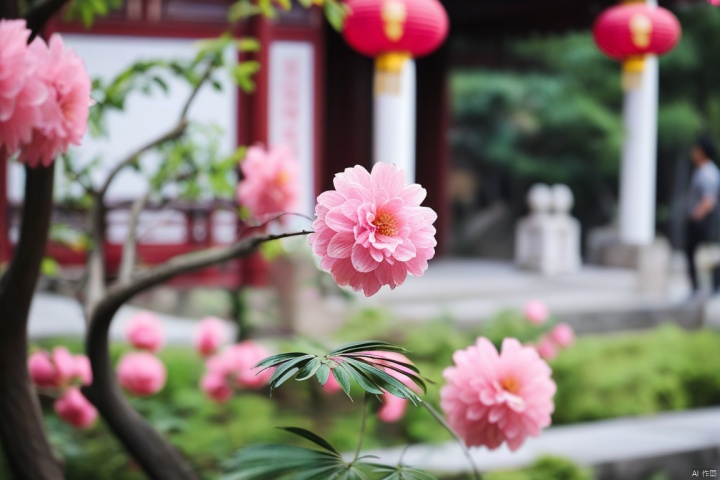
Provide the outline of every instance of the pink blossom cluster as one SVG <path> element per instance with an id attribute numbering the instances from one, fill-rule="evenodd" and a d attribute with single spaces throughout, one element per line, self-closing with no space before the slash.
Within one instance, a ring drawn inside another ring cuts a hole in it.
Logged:
<path id="1" fill-rule="evenodd" d="M 297 159 L 288 147 L 281 145 L 266 150 L 261 146 L 253 146 L 248 149 L 245 157 L 240 166 L 242 173 L 242 178 L 238 186 L 238 203 L 248 209 L 251 216 L 256 219 L 270 215 L 296 210 L 299 197 L 299 186 L 300 166 Z"/>
<path id="2" fill-rule="evenodd" d="M 262 387 L 268 383 L 273 373 L 271 369 L 258 373 L 253 368 L 258 362 L 271 355 L 266 348 L 252 341 L 244 341 L 237 344 L 227 347 L 206 359 L 206 371 L 200 383 L 200 387 L 211 400 L 220 403 L 228 401 L 233 395 L 235 388 L 256 389 Z"/>
<path id="3" fill-rule="evenodd" d="M 335 190 L 324 192 L 318 197 L 315 211 L 316 219 L 313 224 L 314 233 L 308 237 L 313 252 L 321 259 L 320 267 L 331 274 L 338 285 L 350 287 L 368 297 L 373 295 L 386 285 L 392 289 L 404 283 L 407 275 L 422 276 L 428 266 L 428 261 L 434 256 L 436 243 L 434 223 L 438 216 L 431 208 L 420 206 L 428 192 L 417 184 L 406 185 L 403 171 L 393 165 L 377 162 L 370 173 L 361 166 L 356 166 L 336 175 L 334 182 Z"/>
<path id="4" fill-rule="evenodd" d="M 141 351 L 134 351 L 124 354 L 118 363 L 116 371 L 119 384 L 128 392 L 137 396 L 149 396 L 158 393 L 165 385 L 167 378 L 167 370 L 162 361 L 154 354 L 162 348 L 164 341 L 164 333 L 161 321 L 153 313 L 143 311 L 136 314 L 130 321 L 126 330 L 126 336 L 131 345 Z"/>
<path id="5" fill-rule="evenodd" d="M 37 36 L 28 46 L 28 42 L 31 32 L 26 27 L 25 20 L 0 20 L 0 157 L 9 157 L 19 152 L 18 159 L 32 167 L 51 164 L 56 154 L 67 151 L 70 144 L 78 145 L 86 131 L 89 110 L 91 83 L 83 62 L 72 50 L 66 49 L 60 36 L 55 33 L 47 43 Z"/>
<path id="6" fill-rule="evenodd" d="M 92 372 L 90 363 L 87 357 L 83 355 L 73 355 L 64 347 L 60 346 L 54 348 L 52 352 L 41 350 L 33 352 L 28 359 L 28 369 L 31 379 L 37 388 L 59 394 L 59 398 L 55 401 L 54 408 L 59 417 L 74 427 L 81 429 L 89 428 L 95 421 L 97 417 L 97 411 L 81 393 L 79 387 L 83 385 L 90 385 L 92 381 Z"/>
<path id="7" fill-rule="evenodd" d="M 408 400 L 393 395 L 385 391 L 380 398 L 382 405 L 378 413 L 378 419 L 386 423 L 393 423 L 397 422 L 403 418 L 407 409 Z M 395 363 L 379 361 L 372 359 L 372 361 L 380 366 L 385 365 L 390 365 L 394 368 L 384 368 L 385 372 L 398 380 L 410 388 L 419 393 L 417 385 L 408 377 L 395 369 L 412 373 L 411 371 Z M 409 364 L 413 363 L 408 358 L 401 354 L 393 352 L 372 351 L 366 353 L 375 357 L 382 357 Z M 334 394 L 341 391 L 341 387 L 332 373 L 323 387 L 324 391 L 330 394 Z"/>
<path id="8" fill-rule="evenodd" d="M 537 341 L 536 347 L 541 357 L 547 360 L 552 360 L 556 358 L 561 349 L 570 347 L 575 342 L 575 335 L 572 327 L 565 323 L 561 323 L 554 326 Z M 523 312 L 525 318 L 531 323 L 538 326 L 545 325 L 548 321 L 550 317 L 550 313 L 549 309 L 545 303 L 539 300 L 532 300 L 525 305 Z"/>
<path id="9" fill-rule="evenodd" d="M 560 350 L 571 346 L 575 340 L 575 333 L 571 326 L 565 323 L 561 323 L 556 325 L 546 334 L 541 337 L 537 344 L 537 349 L 541 357 L 547 360 L 552 360 L 556 358 Z"/>
<path id="10" fill-rule="evenodd" d="M 528 436 L 538 436 L 542 429 L 550 425 L 554 407 L 553 398 L 557 387 L 551 377 L 551 369 L 534 348 L 522 345 L 516 338 L 504 339 L 500 353 L 488 339 L 479 337 L 476 344 L 453 354 L 454 365 L 444 371 L 445 385 L 441 390 L 441 405 L 447 417 L 448 422 L 457 432 L 469 447 L 484 446 L 492 450 L 506 443 L 511 450 L 517 450 Z"/>

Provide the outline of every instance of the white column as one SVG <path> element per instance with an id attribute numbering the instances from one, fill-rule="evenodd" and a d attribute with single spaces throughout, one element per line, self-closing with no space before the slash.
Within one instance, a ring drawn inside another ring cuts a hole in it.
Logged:
<path id="1" fill-rule="evenodd" d="M 399 81 L 399 92 L 375 92 L 374 103 L 374 137 L 373 152 L 374 162 L 384 162 L 394 164 L 404 170 L 408 183 L 415 183 L 416 125 L 416 75 L 415 64 L 413 60 L 407 60 L 404 65 Z"/>
<path id="2" fill-rule="evenodd" d="M 658 61 L 656 56 L 647 56 L 645 63 L 645 68 L 641 75 L 640 88 L 626 92 L 624 103 L 625 145 L 623 149 L 620 185 L 620 199 L 619 216 L 620 238 L 624 243 L 638 245 L 647 245 L 652 243 L 655 237 L 657 122 L 658 96 Z"/>
<path id="3" fill-rule="evenodd" d="M 657 139 L 658 79 L 658 57 L 648 55 L 645 61 L 645 68 L 641 75 L 639 86 L 635 89 L 626 92 L 624 102 L 625 141 L 622 156 L 619 203 L 619 220 L 620 238 L 624 243 L 636 245 L 648 245 L 654 241 L 655 234 Z M 657 0 L 647 0 L 647 4 L 653 7 L 657 6 Z"/>

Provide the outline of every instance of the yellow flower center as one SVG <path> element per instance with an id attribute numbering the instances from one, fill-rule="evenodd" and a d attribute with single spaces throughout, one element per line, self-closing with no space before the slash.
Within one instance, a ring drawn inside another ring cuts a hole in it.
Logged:
<path id="1" fill-rule="evenodd" d="M 278 173 L 276 180 L 277 185 L 282 186 L 286 185 L 290 180 L 290 175 L 284 170 L 283 170 Z"/>
<path id="2" fill-rule="evenodd" d="M 382 235 L 391 237 L 397 235 L 399 231 L 399 227 L 395 218 L 395 217 L 388 213 L 383 212 L 378 214 L 374 221 L 372 223 L 376 228 L 376 233 Z"/>
<path id="3" fill-rule="evenodd" d="M 507 377 L 500 382 L 500 384 L 505 391 L 514 395 L 518 395 L 520 388 L 520 383 L 516 378 L 512 377 Z"/>

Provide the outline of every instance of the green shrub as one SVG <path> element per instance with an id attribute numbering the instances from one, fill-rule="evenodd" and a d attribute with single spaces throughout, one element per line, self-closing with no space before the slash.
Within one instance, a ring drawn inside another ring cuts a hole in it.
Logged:
<path id="1" fill-rule="evenodd" d="M 651 332 L 620 334 L 580 338 L 575 346 L 562 353 L 552 365 L 558 389 L 553 420 L 555 424 L 569 423 L 659 412 L 720 404 L 720 334 L 710 331 L 685 332 L 677 327 L 668 325 Z"/>
<path id="2" fill-rule="evenodd" d="M 592 480 L 594 477 L 590 469 L 584 468 L 577 465 L 571 461 L 563 458 L 551 456 L 539 457 L 531 466 L 520 470 L 493 472 L 482 475 L 484 480 Z"/>

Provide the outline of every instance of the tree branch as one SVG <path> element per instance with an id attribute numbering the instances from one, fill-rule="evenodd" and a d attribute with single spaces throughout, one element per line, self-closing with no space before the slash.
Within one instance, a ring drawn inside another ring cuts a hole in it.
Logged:
<path id="1" fill-rule="evenodd" d="M 229 260 L 250 255 L 264 242 L 282 238 L 304 235 L 311 232 L 304 231 L 278 235 L 249 237 L 227 247 L 220 247 L 178 256 L 165 263 L 140 273 L 129 282 L 115 284 L 109 288 L 106 295 L 91 311 L 90 322 L 86 338 L 86 352 L 91 362 L 94 382 L 83 390 L 88 399 L 95 405 L 110 428 L 151 478 L 158 480 L 198 480 L 197 476 L 180 454 L 139 415 L 132 408 L 124 397 L 116 380 L 109 350 L 109 331 L 112 320 L 121 306 L 136 294 L 163 283 L 173 277 Z"/>
<path id="2" fill-rule="evenodd" d="M 35 3 L 25 17 L 28 29 L 32 31 L 29 41 L 31 41 L 39 34 L 46 24 L 69 0 L 46 0 Z"/>
<path id="3" fill-rule="evenodd" d="M 0 281 L 0 393 L 0 438 L 10 468 L 16 478 L 24 480 L 58 480 L 63 478 L 63 473 L 47 441 L 36 395 L 32 388 L 27 368 L 27 319 L 46 245 L 52 209 L 54 171 L 52 167 L 26 168 L 26 182 L 20 236 L 9 269 Z"/>
<path id="4" fill-rule="evenodd" d="M 150 199 L 151 191 L 147 193 L 133 202 L 131 209 L 127 235 L 124 242 L 120 267 L 119 269 L 118 280 L 119 283 L 128 283 L 131 281 L 134 268 L 136 263 L 137 251 L 138 228 L 139 220 L 141 214 Z"/>
<path id="5" fill-rule="evenodd" d="M 104 296 L 106 289 L 105 246 L 104 247 L 105 237 L 106 211 L 104 202 L 100 197 L 100 193 L 93 193 L 93 202 L 88 220 L 88 229 L 90 233 L 92 242 L 91 248 L 88 254 L 87 281 L 84 305 L 86 315 L 86 319 L 90 319 L 88 313 L 92 311 L 94 307 Z"/>

